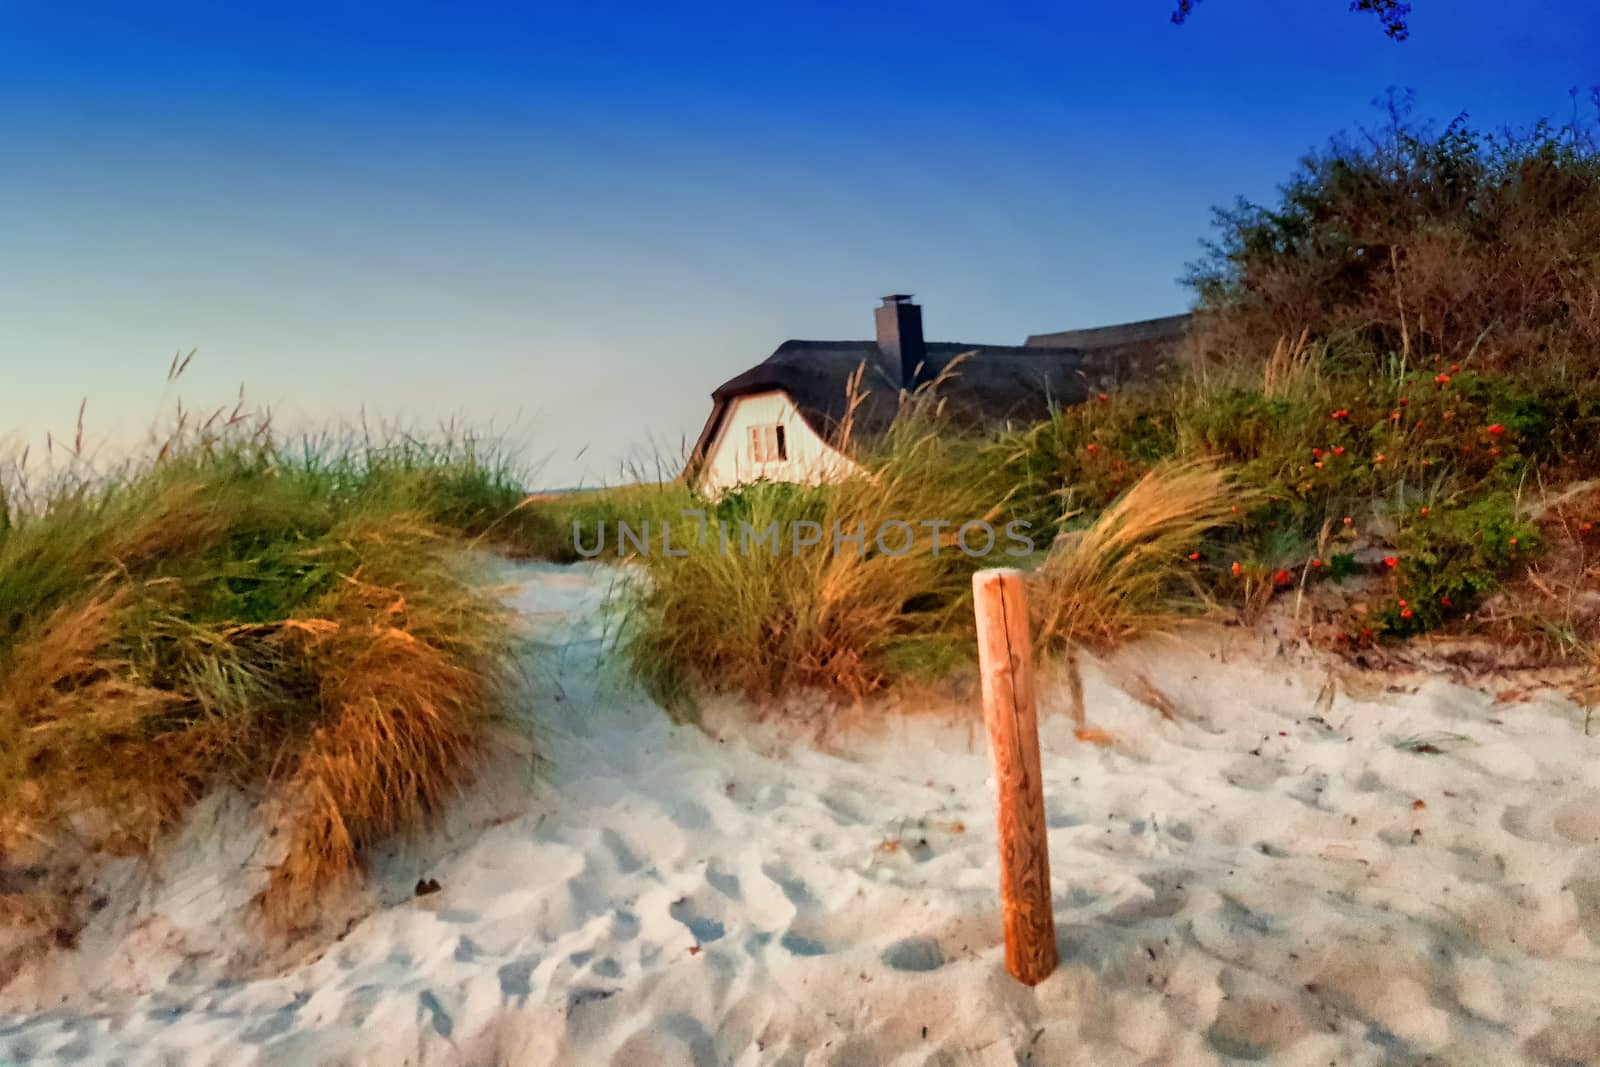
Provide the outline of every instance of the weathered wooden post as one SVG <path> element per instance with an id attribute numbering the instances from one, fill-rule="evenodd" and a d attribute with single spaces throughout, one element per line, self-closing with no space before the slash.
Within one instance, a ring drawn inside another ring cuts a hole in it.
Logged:
<path id="1" fill-rule="evenodd" d="M 1052 973 L 1058 963 L 1053 914 L 1028 610 L 1022 571 L 1007 568 L 980 570 L 973 577 L 983 707 L 993 754 L 998 797 L 998 828 L 1002 908 L 1008 971 L 1023 984 L 1035 985 Z"/>

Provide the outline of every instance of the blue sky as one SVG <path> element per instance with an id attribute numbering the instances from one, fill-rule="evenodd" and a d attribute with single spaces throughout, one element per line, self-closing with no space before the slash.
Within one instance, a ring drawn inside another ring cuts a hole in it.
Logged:
<path id="1" fill-rule="evenodd" d="M 1444 119 L 1463 111 L 1487 127 L 1570 113 L 1569 89 L 1600 83 L 1600 6 L 1586 0 L 1415 0 L 1412 40 L 1398 45 L 1341 0 L 1202 0 L 1188 26 L 1170 25 L 1171 0 L 1021 4 L 407 4 L 120 5 L 0 3 L 0 437 L 16 445 L 69 429 L 85 396 L 91 437 L 122 448 L 172 399 L 162 379 L 174 351 L 199 349 L 181 393 L 195 407 L 230 399 L 241 384 L 288 426 L 382 417 L 424 426 L 448 418 L 507 432 L 550 485 L 616 480 L 624 462 L 676 454 L 707 414 L 709 390 L 791 337 L 867 338 L 877 296 L 916 292 L 933 340 L 1019 342 L 1025 334 L 1169 313 L 1188 306 L 1176 279 L 1206 233 L 1211 205 L 1270 194 L 1302 154 L 1335 132 L 1378 121 L 1371 103 L 1392 86 L 1415 90 L 1418 114 Z"/>

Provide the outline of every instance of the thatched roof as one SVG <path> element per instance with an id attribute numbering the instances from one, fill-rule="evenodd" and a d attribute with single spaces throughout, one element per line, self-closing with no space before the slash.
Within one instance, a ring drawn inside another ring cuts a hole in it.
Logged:
<path id="1" fill-rule="evenodd" d="M 1186 334 L 1189 316 L 1176 316 L 1142 323 L 1030 337 L 1026 346 L 1006 346 L 930 342 L 918 381 L 933 381 L 950 371 L 936 389 L 947 416 L 964 426 L 1036 422 L 1048 416 L 1051 408 L 1079 403 L 1101 391 L 1149 376 L 1167 360 Z M 890 378 L 875 341 L 790 341 L 783 343 L 767 360 L 723 383 L 712 393 L 713 409 L 695 445 L 689 464 L 696 465 L 715 437 L 733 399 L 776 390 L 788 394 L 809 426 L 825 440 L 837 445 L 849 408 L 850 378 L 861 370 L 860 399 L 848 429 L 857 440 L 884 432 L 899 410 L 901 386 Z M 1050 343 L 1059 337 L 1074 337 L 1075 345 Z"/>
<path id="2" fill-rule="evenodd" d="M 1176 344 L 1188 334 L 1192 316 L 1187 313 L 1116 325 L 1032 335 L 1026 341 L 1027 347 L 1058 348 L 1079 348 L 1099 351 L 1109 349 L 1134 348 Z"/>

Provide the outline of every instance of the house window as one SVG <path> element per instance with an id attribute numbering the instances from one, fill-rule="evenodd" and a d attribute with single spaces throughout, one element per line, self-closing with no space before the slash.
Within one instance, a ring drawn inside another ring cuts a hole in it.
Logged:
<path id="1" fill-rule="evenodd" d="M 787 447 L 785 426 L 775 424 L 771 425 L 749 427 L 752 459 L 756 464 L 787 461 Z"/>

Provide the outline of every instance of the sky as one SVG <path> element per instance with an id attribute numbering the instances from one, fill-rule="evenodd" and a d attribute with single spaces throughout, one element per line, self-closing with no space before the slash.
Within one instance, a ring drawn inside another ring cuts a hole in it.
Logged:
<path id="1" fill-rule="evenodd" d="M 240 388 L 287 430 L 380 423 L 424 430 L 447 424 L 504 436 L 542 487 L 616 482 L 659 465 L 671 473 L 709 411 L 709 391 L 791 338 L 867 339 L 881 294 L 916 293 L 930 340 L 1018 344 L 1028 334 L 1176 313 L 1191 303 L 1178 278 L 1199 252 L 1214 205 L 1269 198 L 1303 155 L 1336 133 L 1380 122 L 1374 103 L 1392 87 L 1413 91 L 1417 116 L 1496 128 L 1571 114 L 1570 90 L 1600 83 L 1600 4 L 1587 0 L 1414 0 L 1411 40 L 1399 45 L 1341 0 L 1201 0 L 1186 26 L 1171 25 L 1172 0 L 774 4 L 453 3 L 65 4 L 0 1 L 0 442 L 12 449 L 71 433 L 83 400 L 87 437 L 104 456 L 131 447 L 180 400 L 195 411 L 232 401 Z M 197 353 L 176 387 L 165 381 L 174 352 Z"/>

